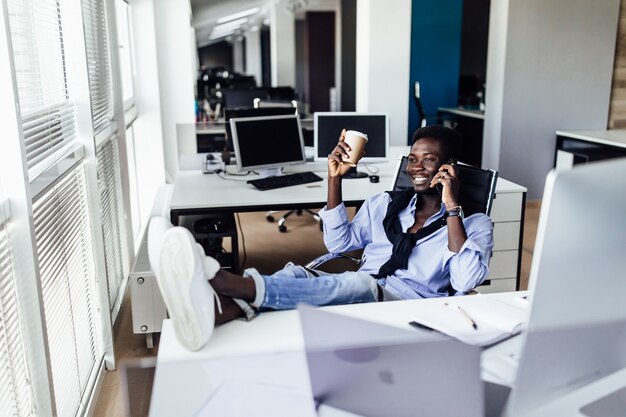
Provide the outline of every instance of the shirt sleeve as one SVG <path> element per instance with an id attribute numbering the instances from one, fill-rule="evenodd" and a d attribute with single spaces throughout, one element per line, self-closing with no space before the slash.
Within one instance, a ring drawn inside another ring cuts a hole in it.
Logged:
<path id="1" fill-rule="evenodd" d="M 324 231 L 324 242 L 329 252 L 335 253 L 361 249 L 372 241 L 371 225 L 370 199 L 367 198 L 350 223 L 349 223 L 345 205 L 342 203 L 338 206 L 332 209 L 323 208 L 318 214 L 322 218 Z"/>
<path id="2" fill-rule="evenodd" d="M 458 253 L 452 252 L 446 247 L 443 258 L 442 269 L 449 265 L 450 277 L 450 282 L 452 286 L 456 291 L 464 293 L 468 292 L 483 282 L 489 273 L 488 265 L 493 246 L 493 224 L 490 218 L 484 214 L 477 214 L 465 219 L 464 224 L 466 228 L 467 239 Z"/>

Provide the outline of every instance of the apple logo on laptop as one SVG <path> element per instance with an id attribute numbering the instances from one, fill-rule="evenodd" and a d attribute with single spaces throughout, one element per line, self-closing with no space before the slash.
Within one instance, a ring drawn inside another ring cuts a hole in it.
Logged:
<path id="1" fill-rule="evenodd" d="M 382 369 L 384 370 L 379 370 L 378 373 L 379 378 L 382 382 L 386 384 L 391 385 L 395 384 L 394 376 L 392 371 L 388 369 Z"/>

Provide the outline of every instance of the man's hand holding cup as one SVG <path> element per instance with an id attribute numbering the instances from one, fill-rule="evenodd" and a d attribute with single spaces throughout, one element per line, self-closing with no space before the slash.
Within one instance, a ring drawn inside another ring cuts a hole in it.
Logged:
<path id="1" fill-rule="evenodd" d="M 367 142 L 367 135 L 360 132 L 351 130 L 347 131 L 343 129 L 340 136 L 338 144 L 328 156 L 329 166 L 329 177 L 341 177 L 353 167 L 355 167 L 364 154 L 364 149 Z"/>

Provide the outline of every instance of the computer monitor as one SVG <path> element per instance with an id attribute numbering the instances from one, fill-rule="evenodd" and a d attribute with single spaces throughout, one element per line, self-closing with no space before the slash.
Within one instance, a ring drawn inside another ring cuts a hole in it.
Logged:
<path id="1" fill-rule="evenodd" d="M 231 128 L 229 121 L 234 118 L 239 118 L 260 117 L 267 116 L 286 115 L 297 114 L 297 109 L 292 107 L 286 108 L 263 108 L 243 107 L 241 108 L 226 108 L 224 116 L 226 122 L 225 128 L 227 149 L 232 152 L 234 151 Z"/>
<path id="2" fill-rule="evenodd" d="M 243 118 L 236 118 L 230 119 L 232 135 L 238 171 L 257 170 L 261 176 L 279 175 L 282 168 L 286 166 L 302 164 L 306 162 L 303 140 L 299 116 L 295 115 L 289 115 Z"/>
<path id="3" fill-rule="evenodd" d="M 547 177 L 538 226 L 537 235 L 530 273 L 529 291 L 530 309 L 527 327 L 522 334 L 522 346 L 516 380 L 507 405 L 507 415 L 524 415 L 533 409 L 620 369 L 626 367 L 626 256 L 626 218 L 624 212 L 626 198 L 626 157 L 576 166 L 570 170 L 552 170 Z"/>
<path id="4" fill-rule="evenodd" d="M 259 87 L 254 88 L 227 88 L 221 90 L 223 96 L 225 108 L 244 107 L 253 107 L 254 99 L 256 98 L 263 99 L 267 99 L 268 95 L 268 92 L 267 88 Z"/>
<path id="5" fill-rule="evenodd" d="M 337 112 L 315 112 L 314 117 L 314 138 L 315 160 L 319 161 L 326 160 L 336 145 L 342 129 L 359 131 L 368 134 L 368 140 L 365 150 L 365 155 L 359 163 L 378 162 L 384 162 L 388 161 L 389 137 L 389 118 L 387 114 L 377 113 Z M 344 177 L 351 178 L 368 176 L 364 173 L 360 173 L 353 169 Z"/>

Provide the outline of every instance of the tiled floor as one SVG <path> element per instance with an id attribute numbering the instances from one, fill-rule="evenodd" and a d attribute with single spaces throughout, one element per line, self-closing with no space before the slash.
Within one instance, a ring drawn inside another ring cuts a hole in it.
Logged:
<path id="1" fill-rule="evenodd" d="M 158 350 L 158 335 L 155 339 L 155 348 L 147 350 L 145 336 L 132 334 L 132 324 L 130 298 L 127 292 L 115 329 L 115 350 L 118 370 L 106 372 L 94 409 L 94 417 L 138 417 L 147 415 L 154 372 L 153 366 Z M 306 216 L 291 216 L 288 222 L 289 232 L 285 234 L 279 233 L 275 223 L 265 222 L 264 213 L 248 213 L 240 215 L 242 227 L 246 234 L 244 239 L 247 250 L 247 266 L 253 265 L 258 266 L 261 272 L 271 272 L 281 267 L 286 258 L 298 263 L 304 263 L 325 252 L 317 224 Z M 526 205 L 520 285 L 520 289 L 527 288 L 540 208 L 540 201 L 529 201 Z M 274 236 L 281 245 L 267 245 L 267 236 Z M 129 412 L 126 400 L 131 397 Z"/>

